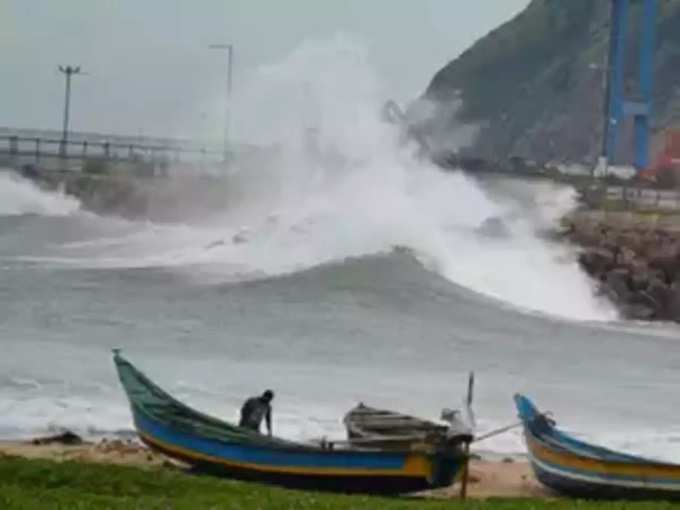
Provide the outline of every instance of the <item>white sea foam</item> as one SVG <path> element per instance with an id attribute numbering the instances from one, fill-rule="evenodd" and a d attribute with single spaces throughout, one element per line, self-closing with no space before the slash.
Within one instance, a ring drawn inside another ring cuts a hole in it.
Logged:
<path id="1" fill-rule="evenodd" d="M 0 170 L 0 216 L 13 216 L 31 214 L 46 216 L 66 216 L 79 210 L 80 206 L 79 201 L 60 192 L 52 192 L 43 190 L 30 181 L 22 178 L 7 171 Z"/>

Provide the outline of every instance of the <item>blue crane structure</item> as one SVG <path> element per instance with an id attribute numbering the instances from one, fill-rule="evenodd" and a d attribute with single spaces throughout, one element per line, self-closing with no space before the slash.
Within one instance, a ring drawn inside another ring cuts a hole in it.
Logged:
<path id="1" fill-rule="evenodd" d="M 656 42 L 657 0 L 637 0 L 645 3 L 642 7 L 642 22 L 637 86 L 633 88 L 633 92 L 626 89 L 627 39 L 631 0 L 612 0 L 612 17 L 609 50 L 606 110 L 602 153 L 606 163 L 615 161 L 625 119 L 630 117 L 634 118 L 635 146 L 635 157 L 634 166 L 639 171 L 645 170 L 650 165 L 650 117 L 652 113 L 654 62 Z"/>

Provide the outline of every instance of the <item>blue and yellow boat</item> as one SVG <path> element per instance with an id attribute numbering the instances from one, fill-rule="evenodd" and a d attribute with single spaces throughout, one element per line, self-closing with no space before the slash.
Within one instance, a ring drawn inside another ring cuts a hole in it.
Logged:
<path id="1" fill-rule="evenodd" d="M 458 450 L 433 450 L 427 445 L 413 445 L 402 450 L 389 450 L 340 446 L 329 443 L 310 445 L 272 438 L 224 422 L 196 411 L 176 400 L 156 385 L 115 350 L 114 359 L 120 380 L 129 400 L 135 427 L 142 441 L 151 448 L 190 465 L 196 471 L 240 479 L 274 483 L 290 487 L 365 493 L 400 494 L 451 485 L 462 470 L 466 459 Z"/>
<path id="2" fill-rule="evenodd" d="M 537 479 L 543 484 L 557 492 L 574 497 L 598 499 L 680 499 L 680 465 L 665 463 L 619 452 L 583 442 L 555 428 L 555 423 L 544 414 L 539 412 L 529 399 L 521 395 L 515 395 L 515 403 L 524 427 L 524 433 L 530 461 Z"/>

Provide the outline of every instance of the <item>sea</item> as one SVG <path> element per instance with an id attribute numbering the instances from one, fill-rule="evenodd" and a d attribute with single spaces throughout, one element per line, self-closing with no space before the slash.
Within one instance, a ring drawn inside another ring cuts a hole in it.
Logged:
<path id="1" fill-rule="evenodd" d="M 240 168 L 237 160 L 224 178 L 224 202 L 182 221 L 166 222 L 98 215 L 84 209 L 76 198 L 45 190 L 5 169 L 0 171 L 0 439 L 27 438 L 68 429 L 88 437 L 133 437 L 130 411 L 114 369 L 111 350 L 117 348 L 160 386 L 195 408 L 226 420 L 235 420 L 244 398 L 274 389 L 274 432 L 294 440 L 344 437 L 342 415 L 359 402 L 437 419 L 443 407 L 461 407 L 470 371 L 475 373 L 473 408 L 478 435 L 517 422 L 512 395 L 521 392 L 552 413 L 559 426 L 587 440 L 660 459 L 680 460 L 680 428 L 672 411 L 680 402 L 680 329 L 677 325 L 623 321 L 578 266 L 578 250 L 555 235 L 560 220 L 578 205 L 575 190 L 555 182 L 473 177 L 456 171 L 444 172 L 421 158 L 396 127 L 384 123 L 378 115 L 382 88 L 362 49 L 341 40 L 321 48 L 310 44 L 254 73 L 243 104 L 266 105 L 249 127 L 251 136 L 277 142 L 277 156 L 261 168 Z M 477 449 L 500 454 L 520 454 L 525 450 L 519 428 L 478 443 Z"/>

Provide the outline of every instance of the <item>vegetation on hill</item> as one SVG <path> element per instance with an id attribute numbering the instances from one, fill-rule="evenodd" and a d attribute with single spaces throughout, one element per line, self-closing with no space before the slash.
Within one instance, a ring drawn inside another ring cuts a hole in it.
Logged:
<path id="1" fill-rule="evenodd" d="M 463 123 L 477 124 L 481 130 L 470 152 L 477 156 L 498 159 L 514 156 L 543 161 L 593 162 L 599 154 L 604 106 L 604 83 L 610 24 L 610 0 L 532 0 L 528 7 L 513 19 L 488 34 L 437 73 L 426 91 L 425 98 L 443 106 L 435 110 L 441 115 L 456 117 L 443 122 L 439 119 L 431 125 L 453 126 Z M 659 0 L 658 42 L 656 62 L 655 113 L 655 130 L 660 133 L 666 127 L 680 124 L 680 86 L 680 3 L 676 0 Z M 629 93 L 634 94 L 637 59 L 636 52 L 640 23 L 641 0 L 633 0 L 630 19 L 629 64 L 627 68 L 627 86 Z M 448 103 L 462 100 L 462 106 L 457 109 L 443 107 Z M 626 152 L 618 157 L 629 157 Z"/>

